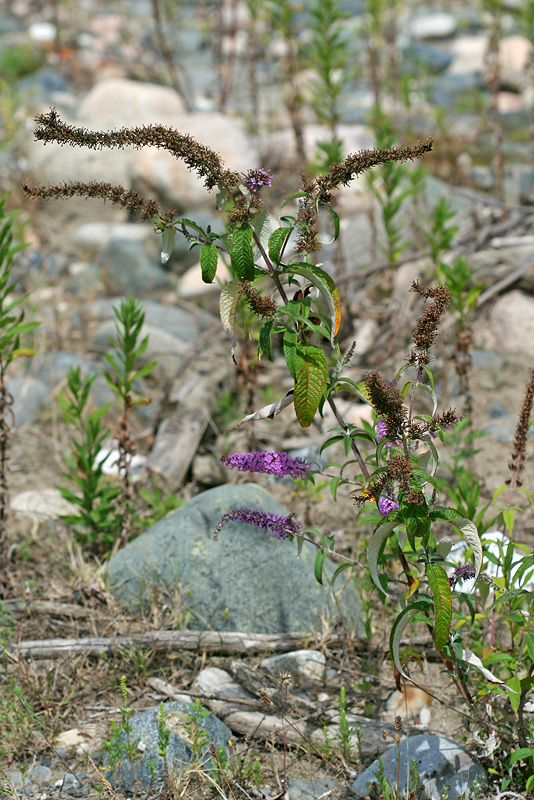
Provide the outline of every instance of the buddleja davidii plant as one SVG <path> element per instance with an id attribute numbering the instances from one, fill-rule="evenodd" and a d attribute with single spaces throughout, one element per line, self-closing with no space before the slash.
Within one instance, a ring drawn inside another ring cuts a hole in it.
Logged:
<path id="1" fill-rule="evenodd" d="M 295 410 L 300 424 L 307 428 L 334 385 L 329 385 L 327 360 L 322 348 L 308 342 L 313 332 L 321 342 L 326 340 L 338 354 L 335 338 L 340 323 L 341 305 L 338 290 L 330 276 L 312 261 L 312 256 L 321 246 L 317 230 L 317 216 L 322 207 L 329 209 L 334 223 L 334 237 L 339 233 L 339 219 L 330 206 L 333 192 L 373 166 L 390 161 L 417 159 L 432 148 L 431 140 L 412 146 L 383 148 L 349 155 L 343 162 L 332 164 L 326 173 L 312 180 L 302 179 L 301 188 L 282 202 L 277 228 L 273 231 L 259 195 L 260 188 L 270 185 L 271 176 L 264 170 L 251 170 L 243 174 L 227 170 L 216 153 L 187 135 L 159 124 L 114 131 L 91 131 L 65 124 L 55 110 L 37 116 L 36 139 L 92 149 L 155 146 L 169 151 L 202 179 L 207 190 L 218 189 L 217 207 L 226 214 L 230 234 L 217 234 L 170 210 L 163 211 L 156 200 L 145 200 L 134 190 L 99 182 L 87 183 L 77 182 L 41 187 L 27 184 L 23 187 L 29 196 L 47 198 L 75 196 L 99 197 L 122 206 L 146 219 L 152 219 L 163 235 L 162 261 L 169 258 L 177 231 L 185 235 L 191 246 L 199 246 L 203 281 L 210 283 L 215 279 L 219 254 L 228 252 L 235 279 L 224 288 L 221 297 L 221 316 L 224 329 L 233 332 L 236 307 L 241 295 L 258 318 L 266 320 L 260 333 L 260 349 L 267 358 L 271 353 L 271 336 L 276 333 L 282 334 L 286 360 L 295 384 L 294 393 Z M 281 306 L 252 284 L 267 277 L 282 301 Z M 289 239 L 296 232 L 295 256 L 286 260 Z M 293 201 L 299 202 L 299 210 L 293 215 L 281 212 Z M 316 287 L 321 294 L 325 305 L 318 307 L 311 293 Z M 298 283 L 296 291 L 290 298 L 285 288 Z"/>
<path id="2" fill-rule="evenodd" d="M 416 326 L 413 338 L 414 346 L 391 385 L 377 372 L 370 372 L 359 388 L 361 398 L 371 404 L 379 418 L 376 454 L 376 467 L 373 472 L 362 471 L 362 494 L 355 500 L 361 506 L 369 499 L 374 499 L 383 518 L 376 527 L 368 544 L 367 557 L 370 576 L 383 597 L 389 597 L 386 546 L 390 546 L 394 558 L 399 559 L 407 584 L 407 592 L 401 600 L 401 609 L 392 626 L 390 637 L 390 650 L 398 675 L 407 677 L 400 655 L 400 641 L 406 626 L 419 618 L 432 628 L 435 648 L 442 656 L 451 674 L 461 683 L 463 679 L 459 662 L 471 658 L 468 651 L 453 645 L 451 634 L 453 615 L 453 598 L 445 561 L 451 542 L 435 540 L 436 524 L 448 522 L 460 530 L 474 553 L 473 577 L 478 578 L 482 564 L 482 548 L 476 526 L 456 510 L 437 505 L 437 484 L 434 476 L 440 459 L 434 438 L 443 439 L 443 430 L 459 421 L 453 409 L 438 414 L 430 354 L 441 320 L 450 303 L 450 292 L 442 286 L 426 289 L 414 282 L 412 289 L 426 301 L 430 300 Z M 415 413 L 415 401 L 420 391 L 429 395 L 432 405 L 431 413 Z M 396 388 L 407 370 L 415 374 L 400 388 Z M 360 438 L 360 431 L 354 429 L 352 436 Z M 369 431 L 364 431 L 367 439 L 372 438 Z"/>

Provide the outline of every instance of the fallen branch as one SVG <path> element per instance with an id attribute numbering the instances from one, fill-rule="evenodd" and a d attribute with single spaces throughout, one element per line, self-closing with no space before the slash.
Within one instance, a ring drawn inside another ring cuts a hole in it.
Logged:
<path id="1" fill-rule="evenodd" d="M 105 637 L 90 637 L 63 639 L 31 640 L 9 645 L 7 652 L 29 658 L 59 658 L 77 654 L 94 655 L 115 652 L 121 648 L 137 647 L 158 650 L 199 650 L 206 649 L 219 652 L 236 653 L 288 652 L 303 644 L 304 638 L 301 634 L 249 634 L 236 632 L 196 631 L 167 631 L 163 630 L 127 636 Z"/>

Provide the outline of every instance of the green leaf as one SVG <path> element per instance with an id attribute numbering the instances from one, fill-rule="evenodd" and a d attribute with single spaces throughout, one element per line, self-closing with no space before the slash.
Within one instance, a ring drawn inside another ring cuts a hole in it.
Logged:
<path id="1" fill-rule="evenodd" d="M 296 379 L 298 362 L 297 361 L 297 348 L 298 336 L 296 332 L 292 331 L 288 331 L 284 334 L 283 343 L 284 354 L 289 371 L 294 381 Z"/>
<path id="2" fill-rule="evenodd" d="M 232 267 L 239 279 L 253 281 L 255 276 L 253 249 L 251 244 L 253 231 L 249 226 L 241 226 L 234 229 L 232 233 L 232 247 L 230 254 Z"/>
<path id="3" fill-rule="evenodd" d="M 272 233 L 271 225 L 269 215 L 267 211 L 264 210 L 257 213 L 253 216 L 251 221 L 254 232 L 262 247 L 266 251 L 268 251 L 270 237 Z"/>
<path id="4" fill-rule="evenodd" d="M 207 238 L 206 232 L 194 221 L 184 217 L 182 217 L 173 221 L 173 225 L 183 225 L 187 227 L 191 228 L 197 232 L 201 238 Z"/>
<path id="5" fill-rule="evenodd" d="M 269 360 L 273 361 L 271 349 L 271 340 L 273 324 L 273 320 L 268 320 L 264 324 L 260 330 L 259 339 L 259 344 L 261 349 L 263 353 Z"/>
<path id="6" fill-rule="evenodd" d="M 327 551 L 322 549 L 317 552 L 315 559 L 314 566 L 314 573 L 315 577 L 319 584 L 323 585 L 323 572 L 325 561 L 326 561 Z"/>
<path id="7" fill-rule="evenodd" d="M 218 252 L 216 244 L 203 244 L 200 249 L 200 262 L 202 273 L 202 281 L 210 285 L 213 281 L 216 273 L 218 260 Z"/>
<path id="8" fill-rule="evenodd" d="M 220 316 L 223 329 L 230 336 L 234 335 L 235 314 L 239 298 L 242 290 L 240 284 L 235 281 L 230 281 L 222 287 L 219 303 Z"/>
<path id="9" fill-rule="evenodd" d="M 390 596 L 383 588 L 380 582 L 378 572 L 378 558 L 383 545 L 388 536 L 393 530 L 402 520 L 400 513 L 396 512 L 393 518 L 387 520 L 378 525 L 370 539 L 366 552 L 369 571 L 371 578 L 380 591 L 390 597 Z"/>
<path id="10" fill-rule="evenodd" d="M 532 663 L 534 663 L 534 633 L 525 633 L 525 642 L 527 649 L 528 653 Z"/>
<path id="11" fill-rule="evenodd" d="M 530 747 L 520 748 L 513 752 L 508 758 L 508 762 L 511 764 L 521 760 L 527 760 L 534 756 L 534 748 Z"/>
<path id="12" fill-rule="evenodd" d="M 514 712 L 517 713 L 519 706 L 521 698 L 521 683 L 519 677 L 515 676 L 511 676 L 506 682 L 506 686 L 510 689 L 509 696 L 510 703 Z"/>
<path id="13" fill-rule="evenodd" d="M 390 636 L 390 652 L 393 659 L 394 663 L 401 675 L 408 679 L 410 678 L 404 671 L 401 664 L 399 651 L 401 638 L 404 631 L 409 622 L 417 613 L 427 610 L 431 601 L 428 599 L 421 598 L 403 609 L 396 619 L 393 625 Z"/>
<path id="14" fill-rule="evenodd" d="M 330 244 L 338 238 L 340 231 L 340 223 L 339 216 L 335 210 L 329 205 L 325 203 L 320 203 L 319 206 L 321 208 L 325 208 L 330 214 L 332 218 L 334 225 L 334 235 L 332 239 L 327 242 L 323 242 L 323 244 Z"/>
<path id="15" fill-rule="evenodd" d="M 176 229 L 173 227 L 165 227 L 163 231 L 162 240 L 162 246 L 160 258 L 162 264 L 166 264 L 168 261 L 173 251 L 176 239 Z"/>
<path id="16" fill-rule="evenodd" d="M 325 354 L 320 348 L 313 345 L 307 345 L 303 347 L 297 346 L 297 356 L 300 362 L 297 366 L 294 389 L 294 405 L 297 418 L 301 427 L 309 427 L 315 416 L 327 384 L 328 372 L 328 367 Z"/>
<path id="17" fill-rule="evenodd" d="M 310 195 L 303 191 L 298 191 L 291 194 L 284 199 L 279 206 L 277 216 L 280 220 L 280 213 L 286 205 L 295 200 L 306 197 L 310 198 Z"/>
<path id="18" fill-rule="evenodd" d="M 341 481 L 341 477 L 337 476 L 333 476 L 330 481 L 330 489 L 332 497 L 335 503 L 337 500 L 337 490 Z"/>
<path id="19" fill-rule="evenodd" d="M 312 283 L 322 294 L 326 302 L 330 314 L 331 324 L 331 343 L 334 347 L 334 339 L 338 332 L 341 319 L 341 302 L 339 292 L 335 283 L 329 274 L 319 267 L 303 262 L 298 262 L 290 266 L 291 272 L 304 277 Z"/>
<path id="20" fill-rule="evenodd" d="M 402 515 L 406 528 L 409 543 L 414 553 L 416 548 L 415 541 L 416 537 L 422 538 L 427 534 L 429 527 L 428 509 L 426 502 L 422 504 L 404 502 L 401 496 L 400 505 Z"/>
<path id="21" fill-rule="evenodd" d="M 282 227 L 275 230 L 271 235 L 268 241 L 268 251 L 269 257 L 274 264 L 279 265 L 280 261 L 280 256 L 287 239 L 290 234 L 292 229 L 287 227 Z"/>
<path id="22" fill-rule="evenodd" d="M 482 563 L 482 544 L 476 527 L 472 521 L 460 515 L 457 510 L 436 506 L 430 512 L 429 517 L 431 522 L 437 519 L 445 520 L 449 522 L 460 529 L 465 539 L 473 550 L 475 562 L 475 582 L 479 575 Z"/>
<path id="23" fill-rule="evenodd" d="M 434 632 L 434 643 L 436 651 L 441 652 L 447 642 L 449 634 L 452 618 L 452 597 L 448 577 L 444 569 L 440 565 L 433 563 L 426 564 L 426 574 L 433 597 L 434 601 L 434 613 L 435 617 Z"/>

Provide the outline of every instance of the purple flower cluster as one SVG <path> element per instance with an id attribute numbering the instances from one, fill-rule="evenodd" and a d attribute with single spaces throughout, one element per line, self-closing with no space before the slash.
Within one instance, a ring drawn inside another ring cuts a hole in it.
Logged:
<path id="1" fill-rule="evenodd" d="M 380 514 L 385 517 L 389 513 L 394 510 L 399 509 L 399 505 L 394 498 L 387 495 L 382 495 L 378 501 L 378 506 Z"/>
<path id="2" fill-rule="evenodd" d="M 249 170 L 247 173 L 241 173 L 245 184 L 252 193 L 256 193 L 261 187 L 266 186 L 270 187 L 272 183 L 273 177 L 270 172 L 261 168 Z"/>
<path id="3" fill-rule="evenodd" d="M 278 539 L 285 539 L 289 536 L 297 535 L 301 529 L 301 525 L 295 522 L 292 514 L 286 516 L 270 513 L 248 508 L 237 508 L 221 516 L 215 530 L 214 538 L 217 539 L 219 531 L 228 522 L 233 521 L 237 521 L 255 525 L 265 530 L 272 532 Z"/>
<path id="4" fill-rule="evenodd" d="M 234 453 L 221 457 L 221 463 L 230 468 L 234 468 L 244 472 L 254 472 L 274 475 L 278 477 L 289 475 L 294 478 L 304 477 L 309 471 L 309 464 L 302 458 L 293 458 L 284 452 L 272 451 L 256 451 L 249 453 Z"/>
<path id="5" fill-rule="evenodd" d="M 451 589 L 455 589 L 454 588 L 457 582 L 474 578 L 476 574 L 476 570 L 472 565 L 468 564 L 464 564 L 454 569 L 453 573 L 449 576 L 449 582 Z"/>
<path id="6" fill-rule="evenodd" d="M 379 420 L 377 426 L 377 443 L 386 435 L 387 431 L 387 426 L 384 420 Z M 399 447 L 403 446 L 402 445 L 402 441 L 398 440 L 394 442 L 388 442 L 387 447 L 390 448 L 394 444 Z"/>

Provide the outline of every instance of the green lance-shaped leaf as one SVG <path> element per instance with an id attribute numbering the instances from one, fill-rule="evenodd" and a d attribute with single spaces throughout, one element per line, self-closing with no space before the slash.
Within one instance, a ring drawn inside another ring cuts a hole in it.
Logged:
<path id="1" fill-rule="evenodd" d="M 235 314 L 238 301 L 242 290 L 240 284 L 234 281 L 230 281 L 222 287 L 219 304 L 220 316 L 223 329 L 229 336 L 233 336 L 235 324 Z"/>
<path id="2" fill-rule="evenodd" d="M 173 227 L 165 227 L 163 231 L 162 240 L 162 247 L 160 257 L 162 264 L 166 264 L 168 261 L 173 251 L 176 239 L 176 229 Z"/>
<path id="3" fill-rule="evenodd" d="M 280 261 L 280 255 L 284 245 L 292 229 L 288 227 L 282 227 L 275 230 L 270 236 L 268 243 L 268 251 L 269 257 L 274 264 L 279 265 Z"/>
<path id="4" fill-rule="evenodd" d="M 273 321 L 271 319 L 264 323 L 264 324 L 260 330 L 259 339 L 259 344 L 262 352 L 269 360 L 273 361 L 272 353 L 271 348 L 271 341 L 273 325 Z"/>
<path id="5" fill-rule="evenodd" d="M 371 578 L 380 591 L 389 597 L 391 597 L 384 589 L 380 582 L 378 572 L 378 558 L 383 545 L 386 539 L 393 530 L 402 520 L 400 513 L 396 512 L 393 518 L 385 521 L 378 525 L 372 535 L 368 545 L 366 553 L 369 571 Z"/>
<path id="6" fill-rule="evenodd" d="M 284 333 L 283 344 L 284 354 L 288 368 L 293 380 L 296 380 L 297 368 L 300 364 L 298 360 L 297 350 L 298 336 L 296 332 L 292 331 L 287 331 Z"/>
<path id="7" fill-rule="evenodd" d="M 403 609 L 394 622 L 390 635 L 390 652 L 393 659 L 394 663 L 401 675 L 408 679 L 410 677 L 404 672 L 400 659 L 399 651 L 402 635 L 406 627 L 411 620 L 417 613 L 426 611 L 431 603 L 430 599 L 425 599 L 421 598 Z"/>
<path id="8" fill-rule="evenodd" d="M 325 299 L 330 314 L 331 322 L 331 343 L 334 347 L 334 340 L 339 328 L 341 317 L 341 302 L 339 292 L 335 283 L 329 274 L 319 267 L 303 262 L 299 262 L 291 265 L 291 272 L 303 276 L 308 280 L 318 289 Z"/>
<path id="9" fill-rule="evenodd" d="M 319 584 L 323 585 L 323 573 L 325 561 L 326 561 L 327 551 L 322 549 L 317 552 L 314 563 L 314 574 L 316 579 Z"/>
<path id="10" fill-rule="evenodd" d="M 200 247 L 200 262 L 202 273 L 202 278 L 203 282 L 210 284 L 212 283 L 216 273 L 218 260 L 218 251 L 216 245 L 212 243 L 213 244 L 205 244 Z"/>
<path id="11" fill-rule="evenodd" d="M 433 597 L 434 601 L 434 613 L 435 617 L 434 630 L 434 644 L 437 651 L 441 652 L 446 644 L 449 634 L 452 618 L 452 596 L 448 578 L 446 572 L 440 565 L 433 563 L 426 564 L 426 574 Z"/>
<path id="12" fill-rule="evenodd" d="M 473 588 L 480 572 L 482 564 L 482 545 L 478 531 L 474 523 L 470 520 L 460 515 L 458 511 L 442 507 L 437 506 L 430 511 L 429 516 L 431 522 L 437 519 L 447 521 L 460 529 L 465 539 L 472 549 L 474 554 L 475 566 L 475 572 Z"/>
<path id="13" fill-rule="evenodd" d="M 253 231 L 251 227 L 246 226 L 235 228 L 232 233 L 232 249 L 230 253 L 232 267 L 237 275 L 242 280 L 254 280 L 255 275 L 254 266 L 253 248 L 251 244 Z"/>
<path id="14" fill-rule="evenodd" d="M 309 427 L 314 418 L 327 384 L 328 368 L 326 357 L 324 353 L 320 348 L 313 345 L 297 346 L 297 358 L 298 362 L 294 388 L 294 403 L 297 420 L 302 427 Z"/>
<path id="15" fill-rule="evenodd" d="M 264 210 L 257 213 L 253 216 L 251 221 L 254 232 L 261 245 L 265 251 L 268 251 L 269 242 L 272 231 L 269 215 L 267 211 Z"/>

